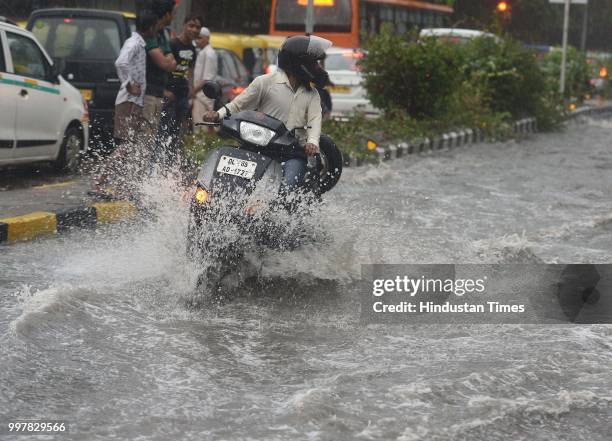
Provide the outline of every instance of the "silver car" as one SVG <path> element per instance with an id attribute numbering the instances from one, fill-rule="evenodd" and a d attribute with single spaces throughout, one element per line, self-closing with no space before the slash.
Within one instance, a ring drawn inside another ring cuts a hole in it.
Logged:
<path id="1" fill-rule="evenodd" d="M 326 52 L 327 56 L 325 60 L 325 68 L 333 85 L 328 88 L 331 95 L 333 107 L 332 112 L 332 117 L 345 116 L 354 112 L 362 112 L 370 114 L 378 114 L 379 110 L 373 107 L 366 95 L 366 92 L 362 84 L 363 78 L 359 68 L 358 61 L 365 56 L 365 52 L 358 49 L 336 48 L 331 48 Z"/>

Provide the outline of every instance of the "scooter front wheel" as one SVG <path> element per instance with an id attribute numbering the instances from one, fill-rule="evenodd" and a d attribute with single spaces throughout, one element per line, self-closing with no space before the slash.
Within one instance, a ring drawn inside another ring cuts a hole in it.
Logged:
<path id="1" fill-rule="evenodd" d="M 332 189 L 338 182 L 341 176 L 343 168 L 343 159 L 342 154 L 330 136 L 323 134 L 320 137 L 319 148 L 321 156 L 322 166 L 319 179 L 318 192 L 320 194 L 324 193 Z"/>

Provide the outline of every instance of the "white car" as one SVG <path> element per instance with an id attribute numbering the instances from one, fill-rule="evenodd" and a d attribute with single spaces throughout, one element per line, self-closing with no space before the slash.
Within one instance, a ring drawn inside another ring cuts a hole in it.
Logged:
<path id="1" fill-rule="evenodd" d="M 419 38 L 434 37 L 446 42 L 457 43 L 465 43 L 471 40 L 481 37 L 486 37 L 495 39 L 498 43 L 500 41 L 499 37 L 489 33 L 477 30 L 453 28 L 425 28 L 420 31 Z"/>
<path id="2" fill-rule="evenodd" d="M 46 161 L 51 161 L 59 171 L 76 171 L 80 155 L 86 150 L 88 145 L 88 114 L 87 105 L 79 91 L 62 78 L 59 74 L 60 70 L 31 33 L 5 20 L 0 17 L 0 166 Z"/>
<path id="3" fill-rule="evenodd" d="M 331 48 L 326 52 L 325 69 L 328 73 L 333 86 L 328 88 L 332 99 L 332 117 L 345 116 L 354 112 L 363 112 L 367 114 L 378 114 L 379 110 L 373 107 L 366 95 L 366 92 L 362 84 L 363 78 L 357 63 L 360 59 L 364 57 L 364 52 L 356 49 L 336 48 Z"/>

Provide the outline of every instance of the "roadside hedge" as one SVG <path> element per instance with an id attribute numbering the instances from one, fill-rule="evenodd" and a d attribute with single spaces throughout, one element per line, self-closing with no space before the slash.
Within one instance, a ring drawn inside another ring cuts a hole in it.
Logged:
<path id="1" fill-rule="evenodd" d="M 480 105 L 485 113 L 508 113 L 513 119 L 538 115 L 540 111 L 547 112 L 560 104 L 560 97 L 554 93 L 558 86 L 558 70 L 551 68 L 556 62 L 555 53 L 539 64 L 534 54 L 512 39 L 505 37 L 480 37 L 463 44 L 448 44 L 433 38 L 417 39 L 415 34 L 404 36 L 398 35 L 387 27 L 366 42 L 368 55 L 362 62 L 366 90 L 371 101 L 382 110 L 401 109 L 412 117 L 420 120 L 430 118 L 446 119 L 452 113 L 465 111 L 461 106 L 471 103 Z M 568 95 L 582 97 L 585 92 L 587 66 L 585 60 L 578 57 L 575 51 L 570 51 L 568 86 Z M 542 105 L 544 101 L 551 103 L 548 107 Z"/>
<path id="2" fill-rule="evenodd" d="M 558 90 L 560 51 L 554 51 L 539 61 L 535 54 L 508 37 L 480 37 L 463 44 L 449 44 L 433 38 L 419 39 L 416 33 L 399 35 L 384 26 L 380 33 L 371 37 L 365 44 L 368 55 L 360 61 L 366 91 L 371 102 L 383 112 L 380 116 L 373 118 L 360 114 L 352 115 L 348 121 L 325 121 L 323 131 L 332 137 L 344 152 L 360 158 L 377 155 L 375 151 L 365 148 L 369 138 L 379 143 L 392 140 L 412 140 L 425 137 L 433 137 L 443 132 L 464 128 L 478 128 L 489 138 L 500 133 L 511 136 L 512 121 L 526 117 L 536 117 L 540 130 L 549 130 L 559 126 L 564 117 L 566 101 L 579 102 L 588 91 L 589 68 L 583 56 L 573 48 L 569 50 L 567 83 L 565 97 L 561 97 Z M 187 148 L 193 160 L 200 160 L 208 150 L 219 144 L 216 136 L 202 133 L 186 140 Z"/>
<path id="3" fill-rule="evenodd" d="M 542 72 L 534 56 L 513 40 L 507 38 L 498 40 L 492 38 L 482 37 L 472 40 L 464 46 L 458 47 L 463 54 L 464 63 L 462 64 L 460 74 L 465 81 L 475 87 L 483 98 L 483 102 L 492 112 L 507 112 L 514 118 L 518 118 L 535 115 L 538 109 L 538 100 L 545 95 L 548 87 L 546 76 Z"/>
<path id="4" fill-rule="evenodd" d="M 417 44 L 407 41 L 393 33 L 386 27 L 382 32 L 372 39 L 368 45 L 369 55 L 362 60 L 362 67 L 365 78 L 364 85 L 374 106 L 386 110 L 397 108 L 405 110 L 411 117 L 418 118 L 437 117 L 445 113 L 452 99 L 452 95 L 462 81 L 457 73 L 461 63 L 458 50 L 454 46 L 445 44 L 431 38 Z"/>
<path id="5" fill-rule="evenodd" d="M 590 87 L 589 83 L 591 75 L 591 69 L 587 62 L 583 53 L 570 46 L 567 52 L 566 75 L 566 81 L 564 97 L 567 100 L 578 100 L 590 91 Z M 559 90 L 560 70 L 562 52 L 560 48 L 557 48 L 548 53 L 541 63 L 542 68 L 550 82 L 551 86 L 556 90 Z"/>

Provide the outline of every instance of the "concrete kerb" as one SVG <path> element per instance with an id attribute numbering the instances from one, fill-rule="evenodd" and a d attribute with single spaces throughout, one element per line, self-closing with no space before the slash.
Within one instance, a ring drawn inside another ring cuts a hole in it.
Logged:
<path id="1" fill-rule="evenodd" d="M 60 235 L 74 228 L 83 229 L 95 229 L 97 225 L 131 220 L 137 217 L 138 211 L 133 203 L 125 201 L 113 201 L 115 202 L 96 203 L 89 206 L 84 206 L 64 211 L 52 212 L 40 211 L 14 217 L 0 219 L 0 243 L 23 241 L 43 237 Z"/>
<path id="2" fill-rule="evenodd" d="M 479 128 L 466 128 L 441 134 L 431 139 L 427 138 L 405 141 L 376 148 L 377 158 L 373 161 L 356 160 L 355 156 L 349 156 L 344 165 L 348 167 L 360 166 L 366 163 L 377 163 L 414 154 L 418 154 L 443 149 L 448 149 L 483 142 L 485 138 L 483 131 Z M 577 109 L 569 115 L 568 120 L 584 121 L 585 117 L 612 115 L 612 104 L 599 107 L 585 107 Z M 513 133 L 520 139 L 538 131 L 536 118 L 531 117 L 514 121 L 512 125 Z M 491 135 L 493 139 L 498 140 L 502 138 L 502 132 Z"/>
<path id="3" fill-rule="evenodd" d="M 484 134 L 482 130 L 478 128 L 462 128 L 454 131 L 440 134 L 432 139 L 428 138 L 416 139 L 408 141 L 398 142 L 376 147 L 375 151 L 376 157 L 369 160 L 358 160 L 352 153 L 345 157 L 344 164 L 347 167 L 361 166 L 365 164 L 376 164 L 385 161 L 401 158 L 409 155 L 429 153 L 433 151 L 444 149 L 451 149 L 478 143 L 484 141 Z M 527 118 L 515 121 L 512 125 L 514 134 L 521 138 L 537 131 L 537 126 L 535 118 Z M 501 133 L 493 134 L 492 138 L 497 139 L 502 139 Z"/>
<path id="4" fill-rule="evenodd" d="M 568 117 L 568 120 L 578 123 L 586 123 L 587 119 L 596 116 L 607 116 L 612 114 L 612 105 L 610 104 L 598 107 L 586 106 L 575 109 Z"/>

